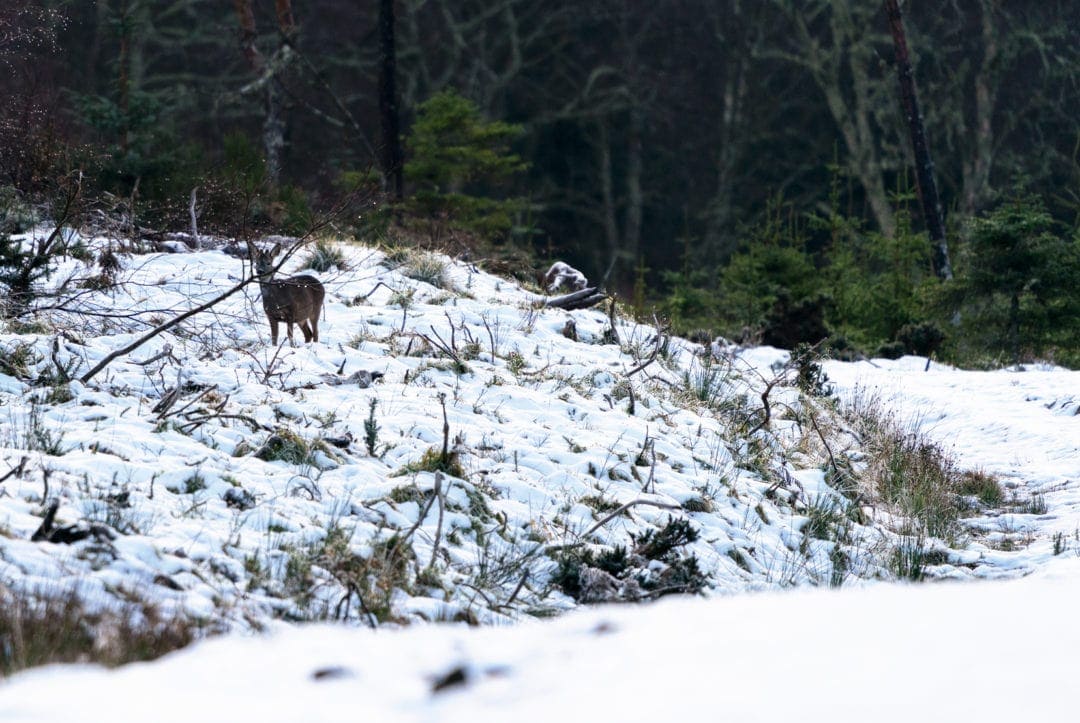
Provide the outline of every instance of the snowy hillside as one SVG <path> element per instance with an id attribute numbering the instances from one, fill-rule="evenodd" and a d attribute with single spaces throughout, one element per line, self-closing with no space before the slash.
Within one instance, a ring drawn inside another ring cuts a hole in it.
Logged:
<path id="1" fill-rule="evenodd" d="M 251 705 L 270 688 L 261 720 L 335 720 L 368 712 L 376 720 L 462 720 L 516 700 L 522 721 L 557 689 L 559 711 L 574 711 L 595 670 L 608 707 L 635 721 L 704 709 L 693 693 L 720 678 L 747 696 L 728 709 L 738 719 L 774 719 L 787 703 L 752 698 L 792 685 L 799 672 L 772 669 L 787 643 L 854 656 L 896 643 L 966 645 L 961 628 L 882 636 L 866 608 L 903 606 L 913 619 L 955 604 L 972 613 L 984 594 L 1006 605 L 1054 589 L 1046 580 L 923 592 L 924 588 L 660 602 L 646 608 L 606 608 L 553 623 L 532 622 L 591 602 L 654 599 L 685 591 L 710 597 L 799 586 L 859 587 L 906 578 L 1000 578 L 1034 572 L 1057 580 L 1075 569 L 1080 441 L 1077 374 L 1058 369 L 965 373 L 918 359 L 822 364 L 832 399 L 781 350 L 698 346 L 603 310 L 535 309 L 535 294 L 464 263 L 422 253 L 339 245 L 344 264 L 317 274 L 328 292 L 317 344 L 272 347 L 255 283 L 116 359 L 83 383 L 78 378 L 155 326 L 230 289 L 248 272 L 241 260 L 218 249 L 195 253 L 124 256 L 117 286 L 86 283 L 97 271 L 71 259 L 51 280 L 79 292 L 37 326 L 1 333 L 0 428 L 0 533 L 0 591 L 22 599 L 74 594 L 86 608 L 189 620 L 208 633 L 275 629 L 275 638 L 212 640 L 154 663 L 111 672 L 38 670 L 0 688 L 0 718 L 47 721 L 50 702 L 40 692 L 62 684 L 88 702 L 88 720 L 148 720 L 168 681 L 182 679 L 201 698 L 172 719 L 236 719 L 221 704 Z M 846 411 L 861 404 L 918 428 L 969 469 L 1004 483 L 1002 499 L 966 498 L 963 517 L 940 534 L 908 519 L 873 489 L 871 440 Z M 443 622 L 522 623 L 511 631 L 421 625 L 402 632 L 343 632 L 340 627 L 285 629 L 281 621 L 343 621 L 353 627 Z M 432 684 L 457 665 L 468 682 L 483 681 L 478 697 L 429 695 Z M 33 541 L 51 499 L 59 502 L 54 525 L 76 541 Z M 114 686 L 147 692 L 126 712 L 108 692 Z M 207 695 L 223 671 L 246 670 L 231 688 Z M 820 682 L 820 669 L 798 683 L 808 696 Z M 919 651 L 911 649 L 898 665 L 915 666 Z M 837 631 L 849 614 L 854 636 Z M 108 241 L 86 239 L 95 254 Z M 1032 671 L 1055 671 L 1049 658 Z M 854 663 L 837 674 L 864 674 Z M 285 268 L 298 270 L 303 250 Z M 906 619 L 895 609 L 884 623 Z"/>

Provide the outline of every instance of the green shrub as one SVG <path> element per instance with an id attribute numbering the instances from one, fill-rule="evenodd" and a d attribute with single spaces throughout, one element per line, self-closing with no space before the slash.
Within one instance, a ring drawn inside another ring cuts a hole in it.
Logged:
<path id="1" fill-rule="evenodd" d="M 986 216 L 971 222 L 968 240 L 957 255 L 957 278 L 945 298 L 959 313 L 961 338 L 958 351 L 962 359 L 980 354 L 1001 355 L 1015 363 L 1059 350 L 1075 357 L 1080 346 L 1080 300 L 1075 291 L 1080 282 L 1080 239 L 1061 237 L 1057 226 L 1038 198 L 1019 196 L 1001 205 Z"/>
<path id="2" fill-rule="evenodd" d="M 888 342 L 901 339 L 901 329 L 924 322 L 928 314 L 928 297 L 938 281 L 929 271 L 930 245 L 925 235 L 912 230 L 910 213 L 902 205 L 896 212 L 897 227 L 893 236 L 848 227 L 844 235 L 826 250 L 823 275 L 830 304 L 827 313 L 827 322 L 832 330 L 849 338 L 856 344 L 871 351 Z M 936 348 L 936 343 L 924 355 Z M 918 354 L 913 348 L 904 349 Z"/>
<path id="3" fill-rule="evenodd" d="M 484 120 L 475 104 L 450 89 L 437 94 L 421 104 L 407 144 L 411 157 L 404 167 L 405 175 L 416 188 L 405 209 L 435 227 L 444 224 L 478 234 L 486 238 L 505 238 L 527 206 L 522 199 L 499 196 L 513 175 L 527 168 L 523 160 L 509 150 L 511 142 L 522 134 L 522 127 L 502 122 Z"/>
<path id="4" fill-rule="evenodd" d="M 719 279 L 706 284 L 706 288 L 718 288 L 716 306 L 729 334 L 737 338 L 747 332 L 761 331 L 769 314 L 783 296 L 791 304 L 817 296 L 821 282 L 812 259 L 805 251 L 805 239 L 790 208 L 779 197 L 770 200 L 760 221 L 747 229 L 741 245 L 719 272 Z M 692 273 L 685 279 L 692 282 L 697 277 Z"/>
<path id="5" fill-rule="evenodd" d="M 580 602 L 636 601 L 674 594 L 691 594 L 700 592 L 708 583 L 708 578 L 701 570 L 697 556 L 683 552 L 682 548 L 698 539 L 698 533 L 687 519 L 670 518 L 660 529 L 650 529 L 638 535 L 631 535 L 631 546 L 618 546 L 598 552 L 582 547 L 565 550 L 557 558 L 557 567 L 551 582 L 569 596 Z"/>
<path id="6" fill-rule="evenodd" d="M 313 450 L 311 445 L 296 433 L 280 427 L 275 433 L 270 435 L 260 448 L 254 452 L 254 456 L 265 461 L 282 461 L 296 465 L 311 464 L 313 460 Z"/>
<path id="7" fill-rule="evenodd" d="M 929 357 L 940 349 L 946 338 L 945 332 L 936 324 L 932 322 L 919 322 L 906 324 L 900 328 L 896 335 L 896 341 L 901 345 L 904 352 L 920 356 Z"/>
<path id="8" fill-rule="evenodd" d="M 992 507 L 1000 506 L 1005 500 L 1005 494 L 999 481 L 994 475 L 981 470 L 972 470 L 963 472 L 960 478 L 958 489 L 959 494 L 975 497 L 985 506 Z"/>
<path id="9" fill-rule="evenodd" d="M 186 200 L 191 188 L 199 184 L 202 167 L 202 152 L 196 145 L 179 142 L 172 121 L 184 98 L 178 100 L 166 92 L 151 92 L 131 86 L 123 103 L 114 95 L 72 94 L 76 115 L 94 134 L 101 153 L 86 161 L 86 168 L 95 174 L 93 187 L 128 199 L 138 183 L 139 211 L 161 220 L 158 210 L 181 199 Z"/>
<path id="10" fill-rule="evenodd" d="M 311 561 L 330 573 L 347 592 L 335 609 L 334 618 L 347 617 L 349 606 L 353 604 L 374 623 L 393 620 L 392 600 L 395 590 L 410 591 L 410 565 L 416 560 L 413 548 L 397 534 L 372 541 L 370 554 L 364 556 L 352 550 L 349 534 L 339 526 L 330 530 Z"/>

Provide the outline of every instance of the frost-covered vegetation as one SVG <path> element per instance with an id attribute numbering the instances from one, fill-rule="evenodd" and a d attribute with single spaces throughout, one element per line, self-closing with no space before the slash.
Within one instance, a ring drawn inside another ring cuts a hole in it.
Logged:
<path id="1" fill-rule="evenodd" d="M 572 311 L 537 309 L 521 285 L 444 256 L 322 240 L 310 253 L 298 245 L 287 269 L 315 269 L 328 293 L 318 343 L 274 346 L 247 263 L 208 241 L 199 253 L 113 253 L 114 239 L 68 233 L 66 242 L 86 260 L 114 254 L 113 283 L 87 285 L 100 268 L 73 256 L 59 263 L 40 292 L 63 302 L 39 307 L 31 322 L 12 321 L 0 338 L 4 493 L 0 500 L 0 553 L 4 594 L 21 602 L 3 623 L 24 639 L 53 626 L 58 609 L 107 626 L 139 609 L 147 626 L 173 630 L 177 645 L 213 632 L 264 628 L 272 621 L 333 621 L 364 626 L 431 621 L 502 622 L 555 615 L 585 603 L 651 600 L 674 593 L 707 595 L 798 586 L 852 586 L 870 581 L 995 575 L 1001 562 L 986 554 L 993 532 L 971 520 L 1003 511 L 1031 512 L 1038 499 L 1005 495 L 995 475 L 966 473 L 949 454 L 871 393 L 835 395 L 815 351 L 694 344 L 627 316 L 617 307 Z M 4 668 L 43 662 L 50 657 L 17 651 Z M 238 291 L 171 326 L 167 322 L 235 287 Z M 161 653 L 167 647 L 100 658 L 116 662 Z M 114 359 L 108 356 L 142 338 L 146 341 Z M 576 340 L 563 334 L 572 319 Z"/>

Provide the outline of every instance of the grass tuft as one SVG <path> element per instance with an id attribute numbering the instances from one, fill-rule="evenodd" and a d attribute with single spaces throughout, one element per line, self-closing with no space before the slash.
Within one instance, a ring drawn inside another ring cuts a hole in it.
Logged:
<path id="1" fill-rule="evenodd" d="M 111 605 L 97 611 L 90 611 L 74 591 L 58 596 L 24 596 L 2 589 L 0 596 L 0 671 L 4 677 L 28 668 L 54 663 L 95 663 L 113 667 L 131 662 L 152 660 L 189 644 L 198 637 L 200 630 L 197 623 L 183 618 L 165 618 L 153 605 L 129 603 Z"/>
<path id="2" fill-rule="evenodd" d="M 330 241 L 320 240 L 313 245 L 310 253 L 303 261 L 300 269 L 309 269 L 319 272 L 326 272 L 335 268 L 345 272 L 349 268 L 343 251 Z"/>

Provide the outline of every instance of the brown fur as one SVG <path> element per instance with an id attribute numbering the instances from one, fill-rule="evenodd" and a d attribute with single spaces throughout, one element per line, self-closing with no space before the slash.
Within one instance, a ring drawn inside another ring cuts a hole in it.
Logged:
<path id="1" fill-rule="evenodd" d="M 252 256 L 261 291 L 263 307 L 271 328 L 272 343 L 277 346 L 280 321 L 285 323 L 290 344 L 294 343 L 292 325 L 297 324 L 303 333 L 306 343 L 318 340 L 318 321 L 325 295 L 324 287 L 318 279 L 310 275 L 301 275 L 280 279 L 274 279 L 273 258 L 280 252 L 280 243 L 267 252 L 252 246 Z"/>

